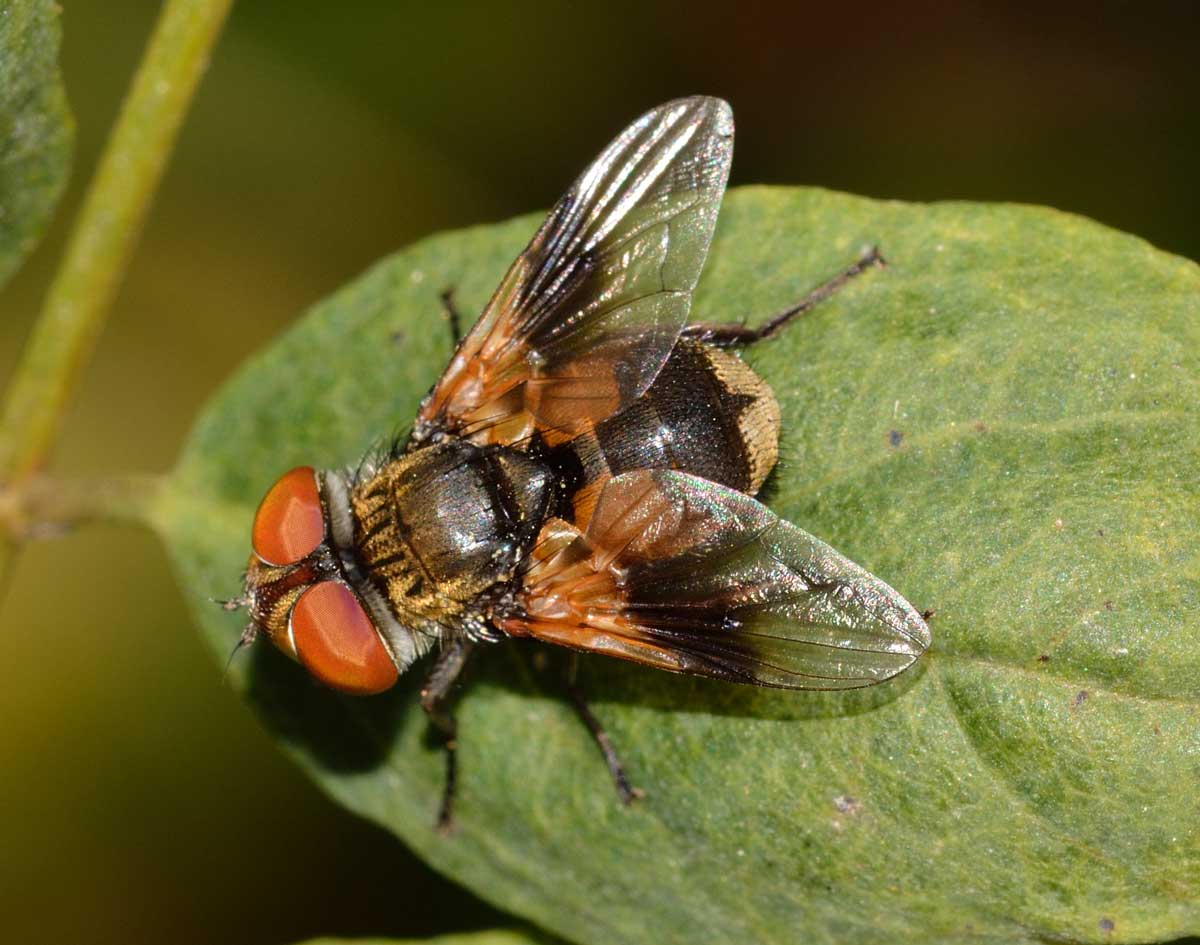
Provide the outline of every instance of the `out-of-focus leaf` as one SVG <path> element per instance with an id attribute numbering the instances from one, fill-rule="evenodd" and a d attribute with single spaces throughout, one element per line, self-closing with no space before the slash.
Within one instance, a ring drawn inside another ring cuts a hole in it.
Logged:
<path id="1" fill-rule="evenodd" d="M 61 8 L 51 0 L 0 0 L 0 285 L 8 279 L 35 244 L 45 228 L 66 181 L 72 140 L 72 126 L 58 65 Z"/>
<path id="2" fill-rule="evenodd" d="M 554 940 L 537 934 L 524 933 L 512 930 L 485 930 L 485 931 L 447 935 L 424 939 L 356 939 L 324 938 L 309 940 L 301 945 L 553 945 Z"/>
<path id="3" fill-rule="evenodd" d="M 886 580 L 933 617 L 934 645 L 919 670 L 891 685 L 847 695 L 774 692 L 684 678 L 597 657 L 584 661 L 582 680 L 645 799 L 621 808 L 590 738 L 560 697 L 557 671 L 533 669 L 532 648 L 505 643 L 483 654 L 461 695 L 458 832 L 445 838 L 432 829 L 444 766 L 414 697 L 421 669 L 390 695 L 361 700 L 322 691 L 276 651 L 261 646 L 233 674 L 289 753 L 339 802 L 387 827 L 436 866 L 492 902 L 579 943 L 1156 941 L 1200 930 L 1200 269 L 1134 238 L 1066 214 L 1024 206 L 888 204 L 815 190 L 747 189 L 729 195 L 692 316 L 705 321 L 765 318 L 877 243 L 891 266 L 865 275 L 785 333 L 745 355 L 779 394 L 783 415 L 782 462 L 767 495 L 771 507 Z M 184 587 L 217 654 L 230 652 L 242 623 L 205 600 L 238 592 L 254 507 L 269 484 L 292 464 L 346 465 L 407 421 L 450 353 L 437 293 L 452 285 L 463 308 L 477 311 L 538 221 L 532 217 L 432 238 L 387 260 L 327 301 L 232 379 L 200 418 L 160 514 Z"/>

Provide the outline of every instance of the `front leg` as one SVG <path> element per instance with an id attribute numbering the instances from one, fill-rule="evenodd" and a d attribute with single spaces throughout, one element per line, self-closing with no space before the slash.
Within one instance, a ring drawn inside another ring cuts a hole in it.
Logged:
<path id="1" fill-rule="evenodd" d="M 452 827 L 452 811 L 457 777 L 457 723 L 447 701 L 451 689 L 465 666 L 475 644 L 465 637 L 454 638 L 443 647 L 421 691 L 421 705 L 431 723 L 443 737 L 446 756 L 446 769 L 443 795 L 436 826 L 441 833 L 448 833 Z"/>

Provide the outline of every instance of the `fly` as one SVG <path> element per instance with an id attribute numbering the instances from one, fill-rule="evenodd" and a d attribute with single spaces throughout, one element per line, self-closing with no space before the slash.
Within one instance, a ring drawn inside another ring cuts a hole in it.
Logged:
<path id="1" fill-rule="evenodd" d="M 777 461 L 780 410 L 770 387 L 730 350 L 766 339 L 881 259 L 872 252 L 757 329 L 737 324 L 686 325 L 692 295 L 710 244 L 732 157 L 733 125 L 730 107 L 718 98 L 694 97 L 669 102 L 643 115 L 608 145 L 563 196 L 510 269 L 419 409 L 408 441 L 355 472 L 300 467 L 287 472 L 268 491 L 256 513 L 241 605 L 250 613 L 244 644 L 263 634 L 325 685 L 353 694 L 381 693 L 427 652 L 438 652 L 422 693 L 422 706 L 446 740 L 447 778 L 438 824 L 450 824 L 455 780 L 456 725 L 446 697 L 475 647 L 506 638 L 528 637 L 579 652 L 601 653 L 665 670 L 784 690 L 840 690 L 875 685 L 908 669 L 931 643 L 923 617 L 891 587 L 754 500 Z M 623 800 L 636 796 L 597 720 L 572 684 L 572 699 L 599 744 Z"/>

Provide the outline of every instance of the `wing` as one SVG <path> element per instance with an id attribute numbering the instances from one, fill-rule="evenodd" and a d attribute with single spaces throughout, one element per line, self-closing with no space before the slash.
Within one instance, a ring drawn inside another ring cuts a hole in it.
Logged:
<path id="1" fill-rule="evenodd" d="M 643 115 L 616 138 L 571 186 L 513 265 L 418 414 L 417 439 L 445 430 L 483 442 L 512 442 L 536 426 L 552 433 L 551 439 L 565 439 L 630 403 L 648 388 L 668 356 L 687 318 L 691 296 L 709 247 L 731 160 L 733 129 L 730 107 L 718 98 L 694 97 L 670 102 Z"/>
<path id="2" fill-rule="evenodd" d="M 558 519 L 545 526 L 523 584 L 520 614 L 497 622 L 509 634 L 530 636 L 578 650 L 604 653 L 673 671 L 771 687 L 795 689 L 849 689 L 877 684 L 907 669 L 931 643 L 928 627 L 911 605 L 894 590 L 822 542 L 772 514 L 758 502 L 738 492 L 684 473 L 645 470 L 618 475 L 605 486 L 585 534 Z"/>

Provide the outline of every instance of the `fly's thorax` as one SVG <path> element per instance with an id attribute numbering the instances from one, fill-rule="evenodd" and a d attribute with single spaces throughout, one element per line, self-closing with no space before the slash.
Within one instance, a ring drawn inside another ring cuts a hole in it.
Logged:
<path id="1" fill-rule="evenodd" d="M 399 622 L 408 625 L 458 626 L 478 613 L 486 596 L 512 580 L 517 561 L 534 538 L 544 518 L 552 487 L 551 475 L 541 462 L 505 447 L 479 446 L 463 439 L 451 437 L 387 461 L 354 486 L 349 498 L 356 558 L 369 582 L 386 598 Z"/>
<path id="2" fill-rule="evenodd" d="M 328 471 L 322 475 L 322 492 L 331 549 L 338 559 L 338 566 L 358 596 L 389 651 L 398 669 L 402 671 L 427 652 L 440 637 L 438 625 L 427 621 L 401 619 L 404 615 L 396 613 L 385 592 L 373 578 L 371 569 L 364 564 L 362 550 L 358 543 L 358 531 L 354 505 L 354 495 L 348 478 L 340 473 Z"/>

